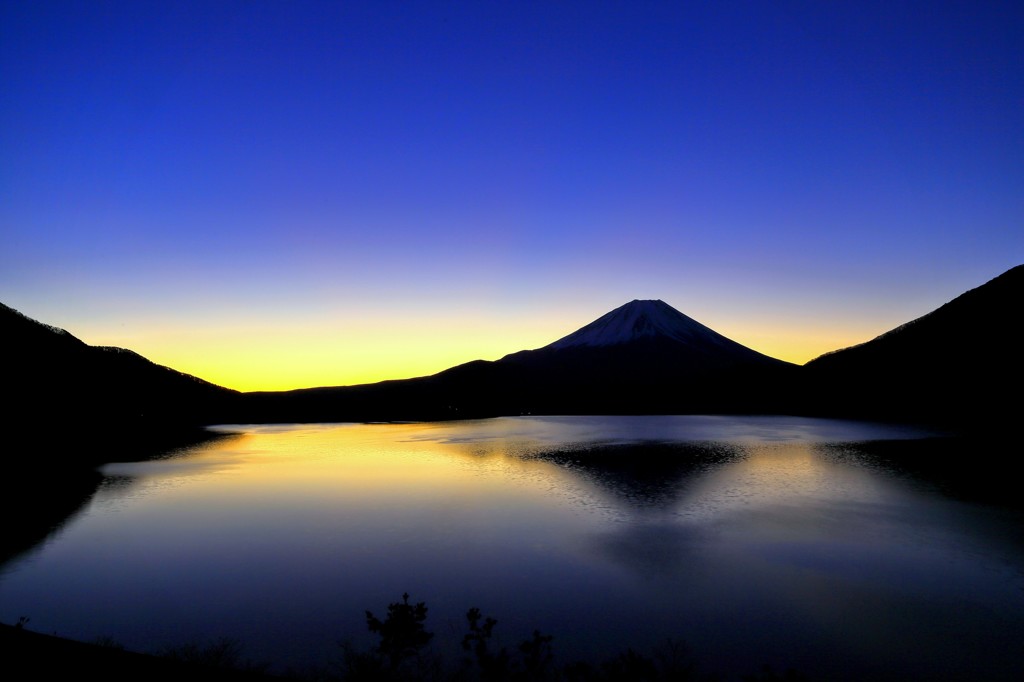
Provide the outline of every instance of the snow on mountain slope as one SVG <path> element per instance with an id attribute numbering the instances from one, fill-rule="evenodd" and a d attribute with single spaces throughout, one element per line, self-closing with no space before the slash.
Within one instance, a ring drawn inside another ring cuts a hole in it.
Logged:
<path id="1" fill-rule="evenodd" d="M 687 316 L 660 300 L 634 300 L 611 311 L 591 323 L 545 347 L 551 350 L 560 350 L 578 347 L 598 347 L 619 345 L 643 338 L 662 338 L 669 339 L 691 346 L 743 347 Z"/>

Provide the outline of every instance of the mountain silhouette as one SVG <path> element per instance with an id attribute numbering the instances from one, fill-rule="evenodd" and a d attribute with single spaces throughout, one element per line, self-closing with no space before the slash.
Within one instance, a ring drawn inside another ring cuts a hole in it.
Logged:
<path id="1" fill-rule="evenodd" d="M 926 314 L 862 344 L 830 352 L 805 364 L 810 390 L 821 396 L 818 408 L 844 415 L 919 421 L 955 426 L 1000 423 L 1007 425 L 1018 421 L 1024 378 L 1024 338 L 1021 331 L 1021 312 L 1024 307 L 1024 265 L 1020 265 Z"/>
<path id="2" fill-rule="evenodd" d="M 6 352 L 4 387 L 7 398 L 5 410 L 11 422 L 39 432 L 49 440 L 65 436 L 70 439 L 92 432 L 116 430 L 128 433 L 168 433 L 180 427 L 225 421 L 236 412 L 239 393 L 154 363 L 129 350 L 113 347 L 90 346 L 64 330 L 38 322 L 0 303 L 0 325 Z"/>
<path id="3" fill-rule="evenodd" d="M 696 351 L 752 358 L 765 356 L 730 340 L 678 311 L 660 300 L 635 300 L 617 308 L 578 330 L 548 345 L 545 349 L 560 350 L 581 347 L 593 347 L 610 346 L 629 343 L 642 339 L 659 339 L 683 344 Z"/>
<path id="4" fill-rule="evenodd" d="M 688 317 L 660 300 L 635 300 L 608 313 L 578 330 L 540 349 L 511 354 L 497 362 L 545 364 L 552 362 L 559 365 L 588 362 L 598 356 L 616 360 L 617 366 L 603 367 L 603 371 L 639 371 L 650 369 L 693 376 L 721 369 L 743 367 L 765 367 L 778 368 L 792 365 L 762 354 L 733 341 Z"/>
<path id="5" fill-rule="evenodd" d="M 612 412 L 749 411 L 764 406 L 762 385 L 766 382 L 784 382 L 794 377 L 797 366 L 766 356 L 729 339 L 699 323 L 659 300 L 635 300 L 614 310 L 569 335 L 539 349 L 511 354 L 496 362 L 522 397 L 521 411 L 562 412 Z"/>
<path id="6" fill-rule="evenodd" d="M 254 401 L 260 415 L 287 416 L 287 421 L 314 414 L 320 419 L 333 420 L 344 414 L 367 419 L 428 419 L 527 414 L 742 412 L 760 411 L 782 404 L 780 387 L 796 383 L 798 367 L 756 352 L 709 329 L 661 301 L 632 301 L 610 312 L 582 328 L 542 348 L 517 352 L 495 361 L 478 360 L 459 365 L 432 376 L 353 387 L 307 389 L 289 392 L 259 394 Z"/>
<path id="7" fill-rule="evenodd" d="M 239 393 L 153 363 L 126 349 L 89 346 L 62 329 L 41 324 L 0 303 L 0 326 L 8 351 L 6 381 L 12 421 L 53 434 L 55 425 L 69 433 L 99 427 L 168 433 L 176 426 L 214 423 L 421 420 L 527 414 L 778 413 L 877 418 L 959 426 L 1014 421 L 1024 378 L 1018 322 L 1024 290 L 1024 266 L 1018 266 L 934 311 L 863 344 L 825 354 L 802 367 L 763 355 L 719 334 L 659 300 L 633 300 L 542 348 L 515 352 L 495 361 L 473 360 L 430 376 L 360 385 L 271 392 Z"/>

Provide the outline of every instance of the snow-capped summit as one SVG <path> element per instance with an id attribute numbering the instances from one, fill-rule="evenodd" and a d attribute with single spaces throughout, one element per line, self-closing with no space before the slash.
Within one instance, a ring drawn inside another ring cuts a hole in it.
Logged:
<path id="1" fill-rule="evenodd" d="M 593 322 L 547 346 L 546 349 L 559 350 L 583 346 L 595 347 L 612 346 L 630 342 L 643 338 L 657 338 L 668 339 L 689 345 L 693 344 L 722 346 L 733 344 L 730 340 L 682 313 L 660 300 L 634 300 L 611 311 Z"/>

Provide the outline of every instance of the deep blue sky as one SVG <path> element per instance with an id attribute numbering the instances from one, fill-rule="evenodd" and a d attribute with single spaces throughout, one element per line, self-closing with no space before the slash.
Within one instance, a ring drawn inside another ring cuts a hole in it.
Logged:
<path id="1" fill-rule="evenodd" d="M 1024 3 L 1013 2 L 378 2 L 7 2 L 0 4 L 0 301 L 93 343 L 127 346 L 158 362 L 237 388 L 278 388 L 349 383 L 430 373 L 460 362 L 544 345 L 632 298 L 659 298 L 731 338 L 776 357 L 801 362 L 828 350 L 865 340 L 930 310 L 1024 260 Z"/>

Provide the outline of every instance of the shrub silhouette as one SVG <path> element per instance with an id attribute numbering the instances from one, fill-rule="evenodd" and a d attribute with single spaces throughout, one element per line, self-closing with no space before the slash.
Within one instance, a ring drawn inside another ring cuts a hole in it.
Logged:
<path id="1" fill-rule="evenodd" d="M 507 651 L 503 648 L 496 652 L 490 650 L 488 646 L 494 627 L 497 623 L 495 619 L 488 617 L 480 623 L 482 616 L 479 608 L 473 607 L 466 614 L 469 630 L 464 636 L 462 642 L 462 649 L 472 652 L 479 670 L 479 676 L 481 680 L 488 681 L 505 679 L 508 675 L 510 666 L 510 657 Z M 467 659 L 466 663 L 471 664 L 473 659 Z"/>
<path id="2" fill-rule="evenodd" d="M 266 673 L 272 665 L 268 662 L 244 659 L 242 655 L 243 646 L 239 640 L 229 637 L 221 637 L 209 642 L 189 642 L 180 646 L 164 648 L 158 655 L 164 658 L 186 664 L 226 670 L 235 670 L 256 673 Z M 110 638 L 97 638 L 97 644 L 123 650 L 123 645 Z"/>
<path id="3" fill-rule="evenodd" d="M 367 625 L 370 631 L 379 634 L 380 638 L 377 651 L 393 667 L 397 667 L 404 661 L 417 655 L 433 639 L 433 633 L 426 631 L 423 624 L 427 615 L 427 608 L 424 602 L 409 604 L 409 593 L 403 593 L 402 601 L 389 604 L 386 618 L 382 621 L 377 618 L 367 609 L 366 614 Z"/>
<path id="4" fill-rule="evenodd" d="M 554 679 L 553 670 L 553 657 L 550 644 L 553 636 L 543 635 L 535 629 L 531 639 L 523 641 L 517 648 L 518 657 L 503 647 L 496 650 L 491 648 L 490 643 L 497 620 L 490 617 L 484 618 L 479 608 L 473 607 L 466 614 L 468 629 L 462 640 L 462 648 L 473 656 L 465 659 L 462 678 L 471 677 L 475 663 L 476 678 L 483 682 L 500 682 L 514 680 L 537 680 Z"/>
<path id="5" fill-rule="evenodd" d="M 188 663 L 220 668 L 240 668 L 242 646 L 238 640 L 227 637 L 222 637 L 209 643 L 189 642 L 180 646 L 165 648 L 160 655 L 168 659 Z"/>
<path id="6" fill-rule="evenodd" d="M 553 664 L 553 654 L 551 643 L 553 636 L 549 635 L 542 635 L 538 630 L 534 630 L 532 638 L 524 641 L 518 646 L 526 679 L 542 679 L 549 675 Z"/>

